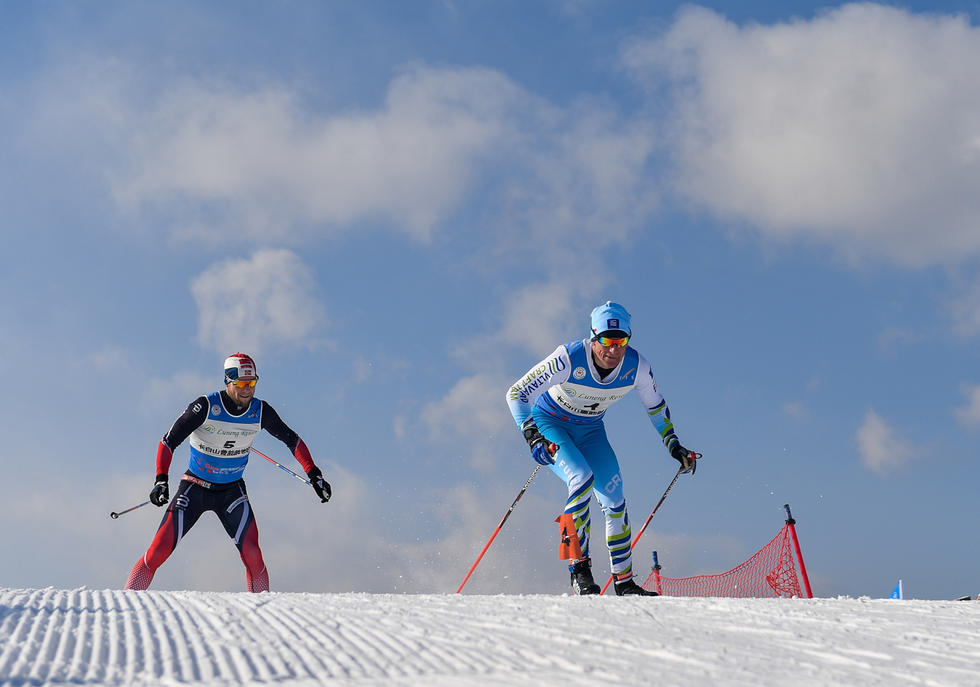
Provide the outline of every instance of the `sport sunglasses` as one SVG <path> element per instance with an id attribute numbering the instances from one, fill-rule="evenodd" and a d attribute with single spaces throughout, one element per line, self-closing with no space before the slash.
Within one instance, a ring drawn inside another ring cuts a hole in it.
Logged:
<path id="1" fill-rule="evenodd" d="M 626 347 L 629 341 L 629 337 L 614 338 L 602 336 L 599 336 L 595 339 L 604 347 Z"/>
<path id="2" fill-rule="evenodd" d="M 256 377 L 256 379 L 246 380 L 232 380 L 230 383 L 239 388 L 255 387 L 258 380 Z"/>

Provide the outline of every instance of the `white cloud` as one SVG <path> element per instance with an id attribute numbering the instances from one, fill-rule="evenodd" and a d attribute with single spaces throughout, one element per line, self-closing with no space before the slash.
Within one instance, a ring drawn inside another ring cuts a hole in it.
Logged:
<path id="1" fill-rule="evenodd" d="M 504 305 L 501 326 L 496 332 L 500 345 L 521 347 L 534 352 L 542 357 L 548 354 L 559 344 L 573 338 L 583 337 L 588 334 L 591 306 L 582 311 L 580 300 L 572 289 L 562 280 L 552 280 L 547 282 L 531 284 L 522 288 L 510 296 Z M 523 370 L 514 375 L 515 380 Z"/>
<path id="2" fill-rule="evenodd" d="M 807 407 L 802 401 L 787 401 L 782 404 L 782 410 L 784 414 L 795 419 L 803 419 L 809 417 L 809 412 Z"/>
<path id="3" fill-rule="evenodd" d="M 140 118 L 136 101 L 145 82 L 131 65 L 114 58 L 98 58 L 84 54 L 73 54 L 70 61 L 57 63 L 53 70 L 34 80 L 28 81 L 10 102 L 17 102 L 23 119 L 13 120 L 8 124 L 17 128 L 17 136 L 12 140 L 16 145 L 36 156 L 53 158 L 59 165 L 59 174 L 68 170 L 81 172 L 82 176 L 101 180 L 107 169 L 115 168 L 120 162 L 121 142 L 130 140 L 139 129 Z"/>
<path id="4" fill-rule="evenodd" d="M 582 283 L 567 284 L 558 279 L 525 287 L 510 295 L 501 306 L 500 326 L 492 333 L 465 341 L 452 353 L 455 360 L 469 368 L 478 367 L 480 371 L 462 378 L 441 398 L 425 405 L 420 412 L 421 419 L 429 429 L 431 442 L 453 441 L 470 465 L 482 471 L 497 467 L 501 451 L 500 441 L 489 441 L 494 437 L 513 435 L 518 438 L 517 446 L 523 448 L 505 401 L 506 393 L 512 383 L 541 358 L 551 353 L 558 345 L 587 335 L 592 304 L 581 296 Z M 503 365 L 515 348 L 529 351 L 524 368 L 503 370 Z M 605 299 L 595 299 L 595 305 Z"/>
<path id="5" fill-rule="evenodd" d="M 647 166 L 656 147 L 655 136 L 644 123 L 619 118 L 607 108 L 593 102 L 581 102 L 562 112 L 554 111 L 540 122 L 524 153 L 515 159 L 521 163 L 514 181 L 503 192 L 504 222 L 508 229 L 507 238 L 513 245 L 534 245 L 558 237 L 575 237 L 574 241 L 548 244 L 549 262 L 554 263 L 557 255 L 570 254 L 566 259 L 574 259 L 584 243 L 596 248 L 625 240 L 659 206 L 660 194 L 649 184 Z"/>
<path id="6" fill-rule="evenodd" d="M 980 385 L 973 385 L 971 386 L 964 386 L 963 392 L 967 399 L 966 405 L 955 409 L 954 413 L 957 420 L 960 424 L 968 428 L 975 428 L 980 427 Z"/>
<path id="7" fill-rule="evenodd" d="M 623 54 L 633 73 L 651 84 L 658 99 L 666 95 L 670 117 L 667 131 L 676 165 L 679 192 L 725 218 L 739 218 L 757 226 L 766 237 L 814 239 L 835 246 L 843 255 L 882 257 L 910 266 L 942 264 L 980 254 L 980 115 L 980 30 L 970 25 L 967 17 L 919 14 L 866 2 L 842 6 L 811 19 L 772 25 L 736 25 L 709 9 L 686 8 L 663 35 L 635 41 Z"/>
<path id="8" fill-rule="evenodd" d="M 887 474 L 891 469 L 902 465 L 922 455 L 922 448 L 901 436 L 897 430 L 890 426 L 873 410 L 869 410 L 856 434 L 860 457 L 865 466 L 880 474 Z"/>
<path id="9" fill-rule="evenodd" d="M 149 416 L 156 416 L 161 412 L 168 414 L 182 411 L 189 399 L 199 396 L 202 389 L 220 386 L 222 375 L 220 367 L 224 354 L 215 357 L 212 364 L 213 370 L 210 375 L 180 369 L 164 374 L 164 369 L 156 362 L 148 364 L 146 357 L 135 350 L 109 344 L 83 356 L 84 361 L 91 366 L 92 371 L 102 384 L 108 385 L 107 392 L 115 387 L 128 389 L 137 384 L 140 408 Z"/>
<path id="10" fill-rule="evenodd" d="M 166 378 L 152 376 L 147 379 L 141 393 L 143 403 L 148 408 L 156 410 L 179 411 L 190 399 L 199 397 L 204 389 L 209 389 L 223 386 L 223 379 L 220 367 L 223 359 L 215 358 L 214 363 L 214 374 L 207 376 L 192 372 L 184 371 L 178 371 Z"/>
<path id="11" fill-rule="evenodd" d="M 594 247 L 625 239 L 657 205 L 660 195 L 644 178 L 657 138 L 646 123 L 625 119 L 608 102 L 583 97 L 562 109 L 521 88 L 501 72 L 486 68 L 410 66 L 390 82 L 383 101 L 376 109 L 319 110 L 303 98 L 301 89 L 274 84 L 254 74 L 240 83 L 196 79 L 164 80 L 144 73 L 139 66 L 90 55 L 50 70 L 27 100 L 20 138 L 31 151 L 42 150 L 59 162 L 68 156 L 86 161 L 86 184 L 105 183 L 128 226 L 164 226 L 169 235 L 183 240 L 218 244 L 227 240 L 295 242 L 336 235 L 359 223 L 380 224 L 420 242 L 430 240 L 436 231 L 457 230 L 451 220 L 468 201 L 487 205 L 482 233 L 502 252 L 525 257 L 528 245 L 552 239 L 551 249 L 573 254 L 573 248 L 553 238 L 586 234 Z M 481 228 L 466 228 L 475 237 Z"/>
<path id="12" fill-rule="evenodd" d="M 196 203 L 231 211 L 234 222 L 219 226 L 220 233 L 268 237 L 282 236 L 296 224 L 315 222 L 323 232 L 361 219 L 384 218 L 416 239 L 428 239 L 435 224 L 454 210 L 479 174 L 481 159 L 504 145 L 514 132 L 512 113 L 520 111 L 527 96 L 501 74 L 484 68 L 430 69 L 410 68 L 391 82 L 384 106 L 376 111 L 324 114 L 305 108 L 291 91 L 270 89 L 245 92 L 196 82 L 170 91 L 157 108 L 148 114 L 145 129 L 132 156 L 131 167 L 114 179 L 115 196 L 126 206 L 189 205 L 192 219 L 203 213 Z"/>
<path id="13" fill-rule="evenodd" d="M 315 293 L 315 282 L 312 272 L 293 252 L 283 249 L 265 249 L 255 252 L 251 258 L 226 260 L 215 264 L 191 281 L 191 289 L 198 308 L 198 337 L 202 345 L 223 354 L 244 350 L 254 355 L 269 345 L 302 346 L 310 345 L 318 328 L 324 323 L 325 312 Z"/>
<path id="14" fill-rule="evenodd" d="M 457 446 L 470 465 L 482 471 L 492 470 L 499 464 L 501 450 L 499 442 L 494 443 L 493 438 L 516 429 L 510 416 L 504 399 L 510 380 L 502 376 L 481 373 L 460 379 L 445 396 L 424 406 L 420 414 L 422 420 L 428 428 L 430 441 L 444 445 L 449 444 Z"/>
<path id="15" fill-rule="evenodd" d="M 949 308 L 953 330 L 956 334 L 965 337 L 973 337 L 980 334 L 980 280 L 951 300 Z"/>
<path id="16" fill-rule="evenodd" d="M 921 342 L 925 339 L 925 335 L 919 331 L 890 326 L 879 332 L 877 339 L 878 348 L 887 352 L 892 352 L 900 347 Z"/>
<path id="17" fill-rule="evenodd" d="M 539 359 L 549 354 L 561 343 L 587 336 L 589 328 L 589 314 L 594 306 L 611 298 L 606 296 L 590 296 L 600 285 L 601 276 L 585 276 L 573 281 L 563 276 L 529 284 L 505 295 L 494 309 L 499 313 L 498 324 L 492 332 L 463 341 L 452 352 L 453 358 L 466 369 L 499 370 L 511 359 L 514 348 L 527 351 L 530 355 L 527 360 L 527 369 Z M 507 386 L 524 373 L 525 369 L 515 370 L 508 367 L 504 375 Z"/>

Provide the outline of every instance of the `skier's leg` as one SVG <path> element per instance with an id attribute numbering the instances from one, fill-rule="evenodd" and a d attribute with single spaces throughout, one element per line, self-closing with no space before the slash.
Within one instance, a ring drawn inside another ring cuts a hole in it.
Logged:
<path id="1" fill-rule="evenodd" d="M 238 482 L 236 488 L 229 489 L 225 505 L 218 513 L 223 525 L 237 547 L 246 570 L 247 589 L 251 592 L 269 591 L 269 577 L 258 542 L 257 526 L 243 482 Z"/>
<path id="2" fill-rule="evenodd" d="M 596 497 L 604 513 L 607 546 L 609 550 L 611 571 L 619 580 L 632 576 L 630 543 L 631 539 L 631 530 L 626 505 L 620 469 L 617 458 L 607 439 L 604 427 L 601 423 L 594 426 L 586 437 L 581 440 L 582 451 L 594 473 Z"/>
<path id="3" fill-rule="evenodd" d="M 544 437 L 559 446 L 559 450 L 555 457 L 555 464 L 549 467 L 566 484 L 568 492 L 564 513 L 572 515 L 584 560 L 589 558 L 591 521 L 589 509 L 594 482 L 592 470 L 576 443 L 571 433 L 576 429 L 553 420 L 549 415 L 535 413 L 535 422 Z"/>
<path id="4" fill-rule="evenodd" d="M 186 481 L 181 481 L 164 515 L 153 540 L 145 555 L 138 560 L 131 571 L 124 588 L 134 590 L 144 590 L 148 588 L 156 571 L 172 553 L 183 536 L 196 523 L 203 511 L 202 495 L 203 489 Z"/>
<path id="5" fill-rule="evenodd" d="M 269 575 L 258 545 L 257 526 L 253 520 L 245 536 L 241 552 L 242 559 L 246 566 L 246 572 L 247 588 L 249 592 L 270 591 Z"/>

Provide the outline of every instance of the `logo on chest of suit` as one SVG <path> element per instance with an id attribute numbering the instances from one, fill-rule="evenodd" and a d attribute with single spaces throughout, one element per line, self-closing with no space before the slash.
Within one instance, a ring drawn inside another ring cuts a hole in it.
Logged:
<path id="1" fill-rule="evenodd" d="M 619 380 L 622 381 L 628 380 L 634 373 L 636 368 L 632 368 L 626 372 L 619 377 Z"/>
<path id="2" fill-rule="evenodd" d="M 577 380 L 583 379 L 586 375 L 586 371 L 584 367 L 578 366 L 580 367 L 576 367 L 572 374 L 573 377 Z"/>
<path id="3" fill-rule="evenodd" d="M 220 415 L 221 411 L 220 407 L 214 406 L 216 407 L 212 407 L 211 411 L 212 415 L 216 415 L 214 416 Z"/>

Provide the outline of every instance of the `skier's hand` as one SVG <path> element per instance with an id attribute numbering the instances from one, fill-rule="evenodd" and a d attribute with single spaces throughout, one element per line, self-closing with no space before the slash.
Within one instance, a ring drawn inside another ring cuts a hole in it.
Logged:
<path id="1" fill-rule="evenodd" d="M 549 442 L 539 431 L 533 419 L 533 416 L 530 416 L 522 423 L 521 428 L 523 435 L 531 450 L 532 456 L 536 462 L 542 465 L 550 465 L 555 463 L 554 455 L 558 452 L 559 447 L 555 444 Z"/>
<path id="2" fill-rule="evenodd" d="M 155 505 L 159 507 L 165 505 L 169 500 L 169 490 L 168 477 L 165 473 L 156 476 L 154 485 L 149 495 L 149 500 Z"/>
<path id="3" fill-rule="evenodd" d="M 557 444 L 548 444 L 545 442 L 536 445 L 531 448 L 532 456 L 538 464 L 545 465 L 545 466 L 554 464 L 555 462 L 554 454 L 557 452 L 558 448 Z"/>
<path id="4" fill-rule="evenodd" d="M 671 456 L 681 464 L 683 474 L 689 473 L 693 475 L 695 473 L 697 464 L 696 462 L 700 454 L 685 448 L 678 442 L 671 449 Z"/>
<path id="5" fill-rule="evenodd" d="M 307 473 L 313 488 L 317 495 L 321 499 L 321 503 L 328 502 L 332 495 L 331 485 L 322 477 L 322 472 L 318 467 L 314 467 Z"/>

